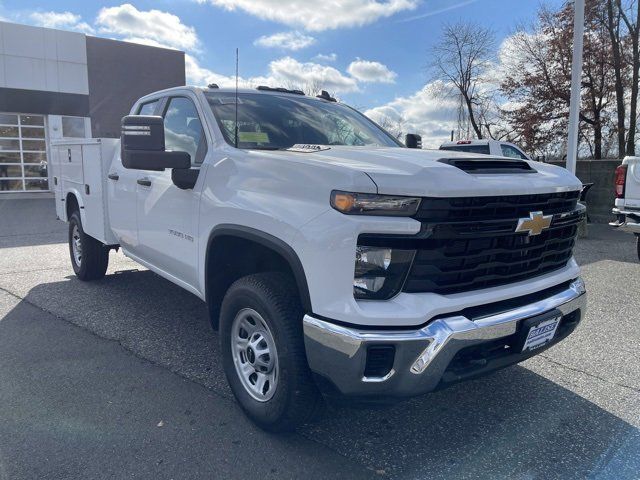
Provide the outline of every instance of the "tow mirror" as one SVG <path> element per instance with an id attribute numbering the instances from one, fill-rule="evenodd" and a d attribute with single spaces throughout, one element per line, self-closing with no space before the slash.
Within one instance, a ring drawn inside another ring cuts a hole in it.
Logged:
<path id="1" fill-rule="evenodd" d="M 121 124 L 121 155 L 122 163 L 125 168 L 132 169 L 162 171 L 167 168 L 174 169 L 188 169 L 191 165 L 190 155 L 186 152 L 165 150 L 164 124 L 163 118 L 159 116 L 149 116 L 132 115 L 123 117 Z"/>
<path id="2" fill-rule="evenodd" d="M 422 149 L 422 139 L 420 135 L 414 134 L 406 134 L 405 139 L 405 145 L 407 148 L 418 149 Z"/>

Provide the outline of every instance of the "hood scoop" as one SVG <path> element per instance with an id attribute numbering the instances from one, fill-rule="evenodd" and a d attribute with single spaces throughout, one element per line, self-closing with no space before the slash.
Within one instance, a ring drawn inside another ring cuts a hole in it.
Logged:
<path id="1" fill-rule="evenodd" d="M 536 170 L 530 166 L 527 162 L 520 160 L 493 159 L 491 158 L 486 159 L 453 158 L 449 159 L 439 159 L 438 162 L 447 164 L 471 174 L 509 174 L 536 173 Z"/>

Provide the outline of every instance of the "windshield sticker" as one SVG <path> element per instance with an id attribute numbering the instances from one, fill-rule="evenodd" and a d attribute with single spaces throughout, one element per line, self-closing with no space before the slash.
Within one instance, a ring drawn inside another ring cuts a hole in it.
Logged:
<path id="1" fill-rule="evenodd" d="M 317 152 L 325 150 L 329 150 L 330 148 L 329 146 L 309 144 L 295 144 L 286 150 L 295 152 L 308 153 Z"/>
<path id="2" fill-rule="evenodd" d="M 269 135 L 265 132 L 239 132 L 238 137 L 239 141 L 245 143 L 269 143 Z"/>

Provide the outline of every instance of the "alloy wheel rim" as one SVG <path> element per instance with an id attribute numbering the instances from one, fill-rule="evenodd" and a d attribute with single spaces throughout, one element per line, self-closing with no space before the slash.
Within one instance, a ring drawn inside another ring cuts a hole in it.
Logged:
<path id="1" fill-rule="evenodd" d="M 251 397 L 260 402 L 265 402 L 271 399 L 275 393 L 277 387 L 279 372 L 277 353 L 272 333 L 262 316 L 256 311 L 248 307 L 239 311 L 234 320 L 232 326 L 231 342 L 232 356 L 237 374 L 244 388 Z"/>
<path id="2" fill-rule="evenodd" d="M 72 232 L 72 241 L 71 243 L 74 260 L 77 266 L 81 266 L 82 254 L 82 244 L 79 230 L 77 225 L 74 225 Z"/>

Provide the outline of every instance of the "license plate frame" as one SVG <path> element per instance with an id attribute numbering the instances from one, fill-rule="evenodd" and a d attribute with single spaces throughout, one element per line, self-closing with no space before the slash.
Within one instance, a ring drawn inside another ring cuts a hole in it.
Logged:
<path id="1" fill-rule="evenodd" d="M 532 352 L 541 348 L 552 342 L 556 335 L 563 316 L 561 312 L 557 311 L 553 311 L 541 316 L 531 318 L 525 321 L 522 326 L 522 342 L 521 353 L 527 353 Z"/>

